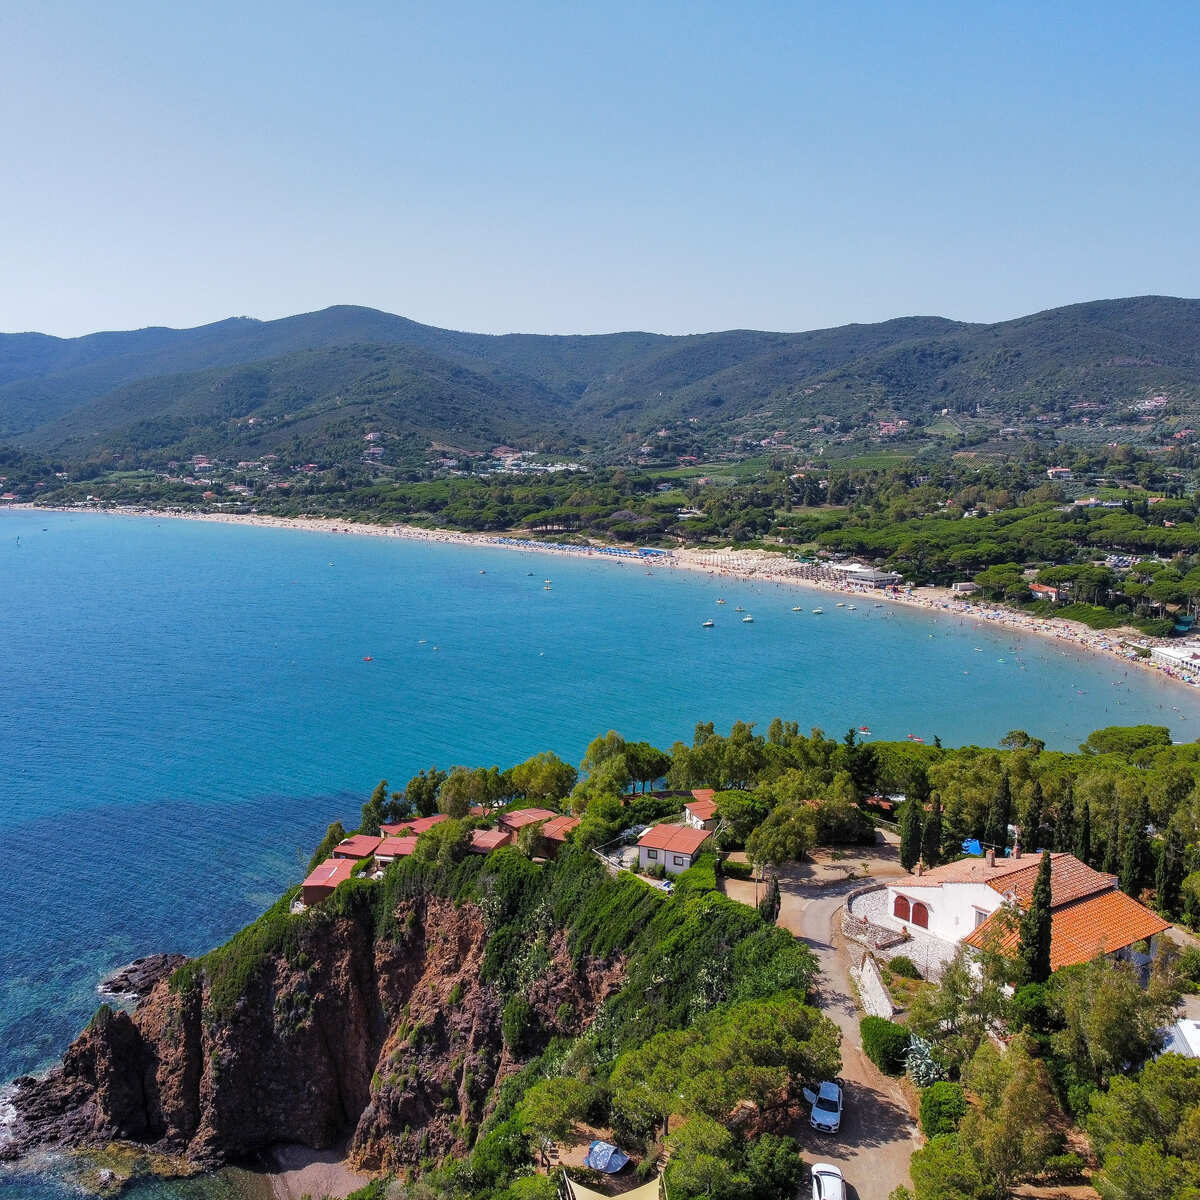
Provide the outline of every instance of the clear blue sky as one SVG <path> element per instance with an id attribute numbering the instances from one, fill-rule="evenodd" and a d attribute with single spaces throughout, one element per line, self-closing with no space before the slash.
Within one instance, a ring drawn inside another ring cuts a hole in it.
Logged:
<path id="1" fill-rule="evenodd" d="M 0 8 L 0 87 L 4 164 L 0 201 L 0 329 L 72 333 L 155 324 L 190 325 L 239 314 L 268 318 L 344 302 L 371 305 L 438 325 L 484 331 L 589 332 L 636 328 L 670 332 L 749 327 L 795 330 L 917 313 L 990 321 L 1079 300 L 1144 293 L 1200 295 L 1200 4 L 1078 2 L 682 3 L 268 3 L 11 0 Z"/>

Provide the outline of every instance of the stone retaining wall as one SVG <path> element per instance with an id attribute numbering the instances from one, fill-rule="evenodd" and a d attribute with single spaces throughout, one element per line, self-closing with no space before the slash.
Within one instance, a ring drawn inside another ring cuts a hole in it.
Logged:
<path id="1" fill-rule="evenodd" d="M 894 1016 L 895 1010 L 877 963 L 871 953 L 864 953 L 858 967 L 851 969 L 858 987 L 859 995 L 863 1010 L 869 1015 L 890 1019 Z"/>
<path id="2" fill-rule="evenodd" d="M 851 910 L 855 900 L 866 894 L 884 889 L 886 885 L 875 883 L 864 887 L 856 889 L 847 895 L 842 911 L 842 929 L 846 936 L 875 950 L 885 950 L 909 940 L 909 935 L 905 932 L 883 928 L 853 915 Z"/>

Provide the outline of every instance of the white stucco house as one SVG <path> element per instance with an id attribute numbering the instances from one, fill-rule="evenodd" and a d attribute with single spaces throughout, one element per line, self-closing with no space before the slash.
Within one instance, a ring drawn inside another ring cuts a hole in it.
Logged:
<path id="1" fill-rule="evenodd" d="M 684 808 L 684 821 L 693 828 L 711 831 L 715 829 L 718 823 L 717 808 L 714 789 L 692 789 L 693 800 L 687 803 Z"/>
<path id="2" fill-rule="evenodd" d="M 663 824 L 650 827 L 638 838 L 639 865 L 642 870 L 654 865 L 662 864 L 668 874 L 677 874 L 688 869 L 710 838 L 709 831 L 686 825 Z"/>
<path id="3" fill-rule="evenodd" d="M 888 884 L 887 923 L 890 927 L 925 933 L 948 943 L 964 943 L 978 949 L 993 948 L 1006 953 L 1016 951 L 1019 936 L 999 914 L 1006 905 L 1023 912 L 1030 903 L 1041 855 L 1018 855 L 998 860 L 993 855 L 956 861 Z M 1116 877 L 1096 871 L 1066 852 L 1051 855 L 1051 969 L 1084 962 L 1103 954 L 1129 959 L 1141 965 L 1149 964 L 1157 951 L 1157 938 L 1170 924 L 1118 889 Z"/>

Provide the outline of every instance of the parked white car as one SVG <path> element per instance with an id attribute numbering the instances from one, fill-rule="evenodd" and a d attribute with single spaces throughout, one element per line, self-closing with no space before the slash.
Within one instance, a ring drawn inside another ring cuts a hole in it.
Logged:
<path id="1" fill-rule="evenodd" d="M 804 1090 L 805 1099 L 811 1104 L 810 1123 L 813 1128 L 824 1132 L 835 1133 L 839 1130 L 843 1107 L 843 1091 L 838 1083 L 827 1081 L 821 1083 L 816 1093 L 808 1089 Z"/>
<path id="2" fill-rule="evenodd" d="M 812 1200 L 846 1200 L 845 1181 L 839 1168 L 833 1164 L 823 1163 L 815 1163 L 811 1169 L 812 1185 Z"/>

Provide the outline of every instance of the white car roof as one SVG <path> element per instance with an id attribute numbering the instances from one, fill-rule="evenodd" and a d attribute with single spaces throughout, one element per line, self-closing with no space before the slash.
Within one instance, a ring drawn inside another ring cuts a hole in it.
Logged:
<path id="1" fill-rule="evenodd" d="M 838 1084 L 826 1081 L 820 1084 L 818 1092 L 819 1096 L 826 1098 L 835 1099 L 841 1094 L 841 1089 Z"/>

